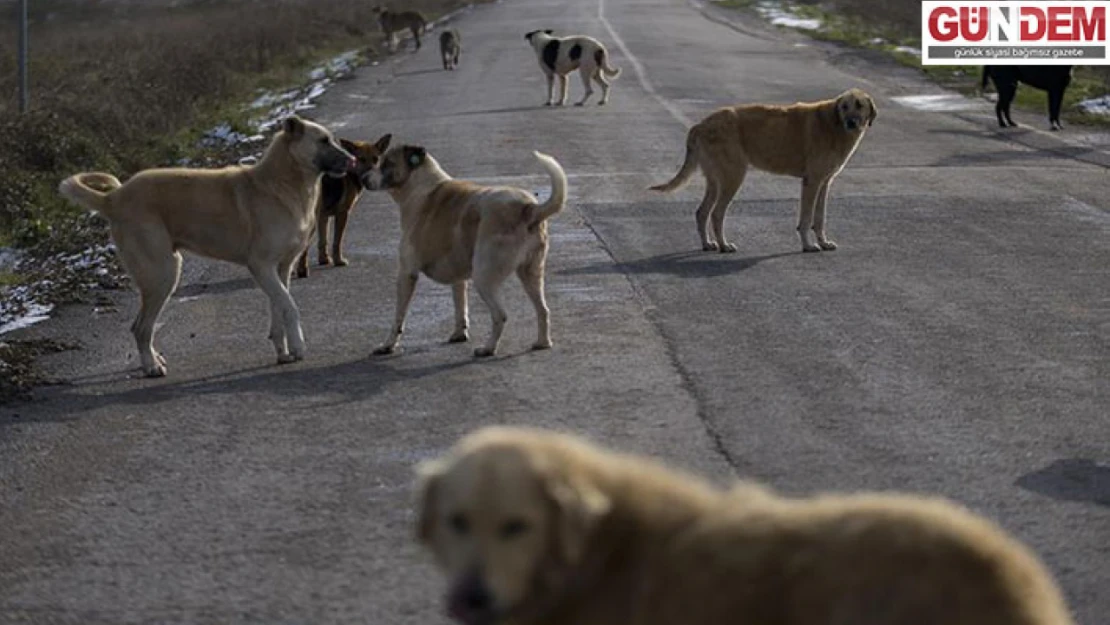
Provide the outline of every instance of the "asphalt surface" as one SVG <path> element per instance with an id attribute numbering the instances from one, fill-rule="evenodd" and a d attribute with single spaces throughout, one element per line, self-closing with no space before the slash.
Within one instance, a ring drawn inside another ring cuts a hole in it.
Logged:
<path id="1" fill-rule="evenodd" d="M 293 286 L 311 351 L 305 363 L 274 366 L 264 299 L 243 269 L 192 259 L 157 339 L 171 367 L 166 380 L 140 380 L 129 328 L 136 297 L 121 293 L 115 315 L 76 306 L 24 334 L 79 340 L 85 349 L 47 357 L 43 364 L 69 384 L 42 390 L 39 401 L 0 408 L 0 623 L 441 623 L 441 581 L 412 540 L 411 467 L 483 423 L 521 423 L 573 430 L 620 447 L 650 453 L 725 481 L 736 474 L 763 479 L 785 491 L 896 489 L 949 496 L 994 519 L 1035 548 L 1058 576 L 1081 624 L 1104 624 L 1110 611 L 1110 188 L 1103 138 L 1066 129 L 1069 144 L 1030 127 L 999 135 L 986 101 L 928 113 L 895 98 L 940 93 L 907 70 L 754 23 L 674 0 L 525 0 L 477 6 L 456 20 L 465 44 L 458 72 L 440 70 L 432 33 L 425 49 L 360 71 L 327 94 L 314 114 L 345 136 L 371 140 L 388 131 L 399 141 L 425 145 L 454 176 L 546 190 L 547 181 L 530 150 L 552 153 L 570 173 L 571 203 L 553 222 L 547 281 L 555 349 L 530 353 L 535 326 L 530 306 L 515 281 L 504 287 L 510 317 L 501 357 L 476 363 L 468 345 L 444 345 L 452 324 L 450 289 L 421 281 L 399 357 L 369 359 L 392 321 L 398 213 L 386 194 L 365 194 L 347 232 L 349 268 L 317 270 Z M 702 182 L 670 197 L 644 190 L 674 173 L 681 159 L 685 125 L 718 106 L 744 101 L 788 102 L 829 97 L 852 85 L 872 91 L 881 110 L 875 125 L 834 187 L 828 215 L 837 252 L 801 255 L 794 227 L 799 182 L 754 172 L 733 206 L 727 227 L 738 254 L 701 253 L 692 218 Z M 522 33 L 543 27 L 598 36 L 623 70 L 608 107 L 544 109 L 544 81 Z M 472 293 L 472 340 L 482 340 L 489 328 L 488 313 Z M 1044 116 L 1026 115 L 1020 121 L 1044 129 Z"/>

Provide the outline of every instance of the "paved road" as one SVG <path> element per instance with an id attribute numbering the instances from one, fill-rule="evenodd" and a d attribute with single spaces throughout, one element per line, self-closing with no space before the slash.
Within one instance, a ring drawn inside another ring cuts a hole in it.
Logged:
<path id="1" fill-rule="evenodd" d="M 533 317 L 519 286 L 507 285 L 510 319 L 501 359 L 473 363 L 469 347 L 442 345 L 451 325 L 450 290 L 422 282 L 413 306 L 403 357 L 367 359 L 389 327 L 398 218 L 386 195 L 366 195 L 348 233 L 350 268 L 320 270 L 294 286 L 312 351 L 306 363 L 272 367 L 264 299 L 240 269 L 193 260 L 159 337 L 172 369 L 165 381 L 136 380 L 128 326 L 135 298 L 120 294 L 120 313 L 97 316 L 77 306 L 32 333 L 80 339 L 86 349 L 49 358 L 47 366 L 73 383 L 44 391 L 41 402 L 2 409 L 0 435 L 0 623 L 440 623 L 439 580 L 411 541 L 410 467 L 481 423 L 525 423 L 570 429 L 719 477 L 754 475 L 794 494 L 823 489 L 901 489 L 944 494 L 998 520 L 1037 549 L 1059 576 L 1082 624 L 1100 625 L 1110 613 L 1110 366 L 1110 184 L 1099 145 L 1068 146 L 1035 131 L 996 135 L 985 103 L 950 112 L 921 112 L 893 98 L 937 92 L 910 73 L 752 24 L 727 25 L 709 19 L 682 0 L 512 0 L 475 8 L 457 21 L 467 43 L 458 73 L 443 73 L 430 49 L 361 72 L 326 95 L 317 115 L 348 136 L 373 138 L 384 132 L 427 147 L 456 176 L 542 188 L 547 184 L 529 150 L 551 152 L 570 172 L 572 202 L 554 221 L 548 283 L 556 349 L 532 354 Z M 794 180 L 753 173 L 727 225 L 741 252 L 722 256 L 698 252 L 692 212 L 702 184 L 668 198 L 643 191 L 678 168 L 686 121 L 733 101 L 817 99 L 855 85 L 875 92 L 882 112 L 833 192 L 830 232 L 842 245 L 834 254 L 800 255 L 792 224 L 799 186 Z M 587 33 L 609 42 L 615 63 L 625 68 L 607 108 L 543 110 L 543 80 L 521 34 L 541 26 Z M 484 336 L 489 319 L 475 300 L 473 335 Z"/>

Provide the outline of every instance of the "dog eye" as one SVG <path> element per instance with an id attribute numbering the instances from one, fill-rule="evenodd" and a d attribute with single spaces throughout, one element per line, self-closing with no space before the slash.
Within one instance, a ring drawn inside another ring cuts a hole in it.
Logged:
<path id="1" fill-rule="evenodd" d="M 511 539 L 524 533 L 529 529 L 528 525 L 525 521 L 518 519 L 512 519 L 501 525 L 500 532 L 503 539 Z"/>
<path id="2" fill-rule="evenodd" d="M 469 523 L 467 518 L 461 514 L 455 514 L 450 516 L 449 523 L 453 530 L 460 535 L 466 535 L 469 531 Z"/>

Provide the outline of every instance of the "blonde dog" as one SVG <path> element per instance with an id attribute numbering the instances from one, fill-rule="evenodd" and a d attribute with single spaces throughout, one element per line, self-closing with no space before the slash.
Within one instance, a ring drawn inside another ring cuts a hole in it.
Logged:
<path id="1" fill-rule="evenodd" d="M 443 457 L 420 467 L 417 494 L 417 533 L 449 577 L 448 611 L 465 625 L 701 625 L 734 623 L 748 625 L 1072 625 L 1072 620 L 1056 583 L 1031 552 L 992 523 L 948 501 L 900 495 L 864 494 L 785 498 L 756 485 L 742 484 L 728 491 L 643 458 L 612 453 L 574 437 L 537 430 L 495 427 L 468 435 Z"/>
<path id="2" fill-rule="evenodd" d="M 584 97 L 574 105 L 581 106 L 591 97 L 593 90 L 591 82 L 595 81 L 602 87 L 602 96 L 599 105 L 604 105 L 608 102 L 610 89 L 609 78 L 617 78 L 622 70 L 610 66 L 606 48 L 596 39 L 586 36 L 572 36 L 560 38 L 552 35 L 552 30 L 537 30 L 526 33 L 525 38 L 532 46 L 547 80 L 547 106 L 554 104 L 553 94 L 554 80 L 558 77 L 560 88 L 559 106 L 565 105 L 568 97 L 568 73 L 578 69 L 585 89 Z"/>
<path id="3" fill-rule="evenodd" d="M 362 177 L 367 190 L 387 189 L 401 210 L 401 234 L 395 322 L 385 343 L 372 352 L 377 355 L 392 354 L 398 347 L 407 312 L 420 273 L 439 283 L 452 285 L 455 308 L 455 329 L 448 342 L 468 341 L 467 283 L 471 278 L 491 314 L 492 332 L 486 344 L 473 352 L 478 357 L 492 356 L 496 352 L 507 317 L 498 295 L 499 286 L 515 271 L 536 311 L 539 335 L 532 349 L 551 348 L 549 313 L 544 294 L 544 267 L 548 247 L 547 220 L 565 207 L 567 180 L 562 167 L 551 156 L 533 152 L 552 180 L 551 198 L 540 205 L 530 193 L 514 187 L 485 187 L 451 178 L 423 147 L 407 145 L 392 148 L 377 166 Z"/>
<path id="4" fill-rule="evenodd" d="M 167 374 L 165 358 L 152 347 L 156 322 L 178 284 L 182 261 L 180 250 L 245 266 L 270 300 L 271 316 L 270 338 L 276 348 L 278 364 L 304 359 L 305 345 L 299 311 L 288 289 L 292 265 L 306 248 L 315 222 L 315 208 L 322 175 L 341 177 L 356 164 L 353 156 L 341 148 L 329 131 L 322 126 L 293 116 L 284 120 L 281 129 L 256 165 L 210 170 L 176 168 L 145 170 L 131 177 L 125 185 L 108 173 L 82 173 L 69 177 L 60 184 L 60 193 L 86 209 L 101 213 L 110 223 L 111 235 L 123 265 L 141 293 L 140 312 L 131 327 L 145 375 L 158 378 Z"/>
<path id="5" fill-rule="evenodd" d="M 850 89 L 834 99 L 786 106 L 754 104 L 719 109 L 688 130 L 685 159 L 679 171 L 672 180 L 649 188 L 667 193 L 683 186 L 699 167 L 707 179 L 705 194 L 695 214 L 703 251 L 735 252 L 737 248 L 725 239 L 724 222 L 729 205 L 743 183 L 749 166 L 771 173 L 802 178 L 802 190 L 797 229 L 804 252 L 832 251 L 838 247 L 826 234 L 826 204 L 830 186 L 852 155 L 878 114 L 872 97 L 859 89 Z M 710 216 L 713 224 L 713 237 L 707 232 Z"/>

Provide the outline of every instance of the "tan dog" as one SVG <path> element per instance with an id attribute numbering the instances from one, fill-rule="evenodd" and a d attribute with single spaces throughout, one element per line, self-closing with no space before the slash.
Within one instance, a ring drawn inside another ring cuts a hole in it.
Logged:
<path id="1" fill-rule="evenodd" d="M 790 500 L 748 483 L 727 492 L 645 459 L 612 453 L 572 437 L 530 429 L 487 428 L 467 436 L 443 458 L 422 466 L 418 498 L 418 534 L 449 577 L 448 612 L 466 625 L 715 625 L 1070 625 L 1072 621 L 1057 585 L 1032 553 L 992 523 L 944 500 L 880 494 L 832 495 Z"/>
<path id="2" fill-rule="evenodd" d="M 389 337 L 373 354 L 380 355 L 394 353 L 399 343 L 407 312 L 420 272 L 439 283 L 452 285 L 455 307 L 455 329 L 448 342 L 468 341 L 467 283 L 471 278 L 491 314 L 492 332 L 485 346 L 474 350 L 477 358 L 495 354 L 507 317 L 498 297 L 499 286 L 515 271 L 536 311 L 539 335 L 532 349 L 551 348 L 549 314 L 544 295 L 544 268 L 548 244 L 546 221 L 565 206 L 567 179 L 560 165 L 551 156 L 533 152 L 553 182 L 551 197 L 541 205 L 525 190 L 511 187 L 485 187 L 451 178 L 422 146 L 398 146 L 388 151 L 380 165 L 362 178 L 367 189 L 387 189 L 400 208 L 402 235 L 400 245 L 396 316 Z"/>
<path id="3" fill-rule="evenodd" d="M 559 82 L 560 94 L 558 105 L 565 106 L 568 96 L 568 75 L 578 69 L 585 91 L 583 97 L 574 106 L 583 106 L 593 93 L 591 81 L 595 81 L 602 87 L 602 96 L 599 105 L 606 105 L 609 98 L 610 84 L 608 79 L 618 77 L 622 71 L 609 65 L 609 55 L 604 45 L 592 37 L 582 36 L 554 37 L 551 30 L 535 30 L 525 34 L 525 38 L 533 48 L 547 81 L 547 107 L 555 104 L 553 92 L 555 77 Z"/>
<path id="4" fill-rule="evenodd" d="M 213 170 L 187 169 L 151 169 L 137 173 L 124 184 L 106 172 L 77 174 L 61 182 L 60 192 L 72 201 L 107 218 L 123 265 L 141 293 L 141 310 L 132 326 L 144 373 L 152 378 L 166 375 L 166 361 L 153 347 L 155 324 L 178 283 L 182 260 L 180 249 L 245 266 L 271 301 L 271 337 L 281 364 L 304 358 L 305 346 L 299 311 L 288 290 L 292 265 L 306 247 L 315 222 L 315 205 L 322 175 L 343 176 L 354 164 L 354 158 L 340 147 L 326 127 L 294 117 L 287 118 L 257 165 Z"/>
<path id="5" fill-rule="evenodd" d="M 726 240 L 724 232 L 725 215 L 732 199 L 742 185 L 749 167 L 803 179 L 797 231 L 804 251 L 836 250 L 837 245 L 826 235 L 826 203 L 830 185 L 848 161 L 878 114 L 873 98 L 861 90 L 852 89 L 831 100 L 782 106 L 754 104 L 719 109 L 691 128 L 687 136 L 685 159 L 680 170 L 671 181 L 650 188 L 667 193 L 683 186 L 700 166 L 707 182 L 705 194 L 696 214 L 698 232 L 705 251 L 735 252 L 737 248 Z M 713 236 L 708 235 L 707 224 L 712 216 Z M 815 234 L 816 242 L 810 239 L 810 230 Z"/>

